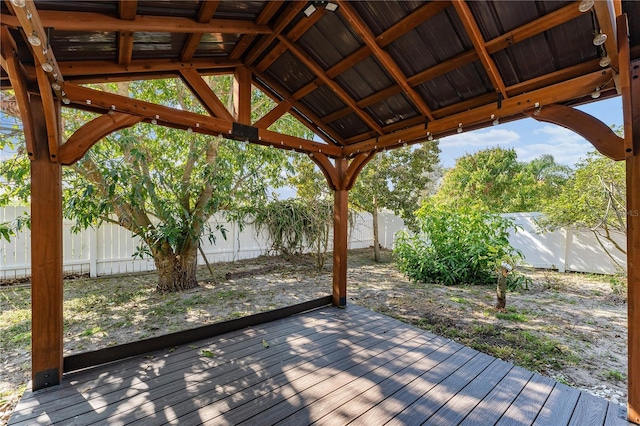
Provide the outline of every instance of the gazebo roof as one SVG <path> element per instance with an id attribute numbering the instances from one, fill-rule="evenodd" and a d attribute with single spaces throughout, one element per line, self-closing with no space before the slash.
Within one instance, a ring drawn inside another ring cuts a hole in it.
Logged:
<path id="1" fill-rule="evenodd" d="M 616 16 L 627 12 L 630 28 L 640 28 L 640 2 L 596 2 L 592 8 L 582 13 L 577 1 L 489 1 L 485 2 L 439 1 L 280 2 L 276 1 L 228 1 L 34 1 L 37 16 L 51 47 L 45 57 L 55 60 L 73 107 L 84 107 L 82 97 L 70 88 L 74 83 L 181 76 L 194 91 L 199 91 L 193 71 L 203 74 L 230 72 L 244 66 L 251 74 L 252 83 L 278 102 L 280 110 L 290 112 L 310 127 L 327 145 L 341 149 L 329 152 L 334 157 L 424 140 L 492 124 L 497 119 L 502 122 L 518 118 L 551 104 L 568 106 L 593 101 L 592 94 L 598 87 L 600 98 L 619 94 Z M 2 25 L 7 27 L 16 43 L 19 61 L 28 68 L 38 62 L 20 28 L 26 26 L 10 1 L 0 3 Z M 630 31 L 631 60 L 640 56 L 640 31 Z M 608 39 L 600 46 L 594 45 L 594 34 L 605 33 Z M 611 59 L 610 65 L 601 66 L 602 57 Z M 10 84 L 3 70 L 2 86 Z M 39 24 L 27 29 L 38 32 Z"/>

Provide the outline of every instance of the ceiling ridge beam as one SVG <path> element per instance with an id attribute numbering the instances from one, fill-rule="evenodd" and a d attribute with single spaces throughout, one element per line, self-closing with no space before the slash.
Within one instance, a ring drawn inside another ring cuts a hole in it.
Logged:
<path id="1" fill-rule="evenodd" d="M 487 51 L 480 29 L 468 5 L 465 0 L 452 0 L 457 13 L 460 18 L 467 33 L 472 42 L 477 53 L 495 89 L 502 94 L 503 98 L 507 98 L 506 88 L 503 80 L 495 63 Z"/>
<path id="2" fill-rule="evenodd" d="M 414 89 L 409 84 L 406 77 L 400 68 L 389 54 L 378 45 L 372 32 L 360 18 L 352 7 L 345 0 L 338 0 L 340 7 L 338 10 L 352 26 L 355 31 L 369 48 L 380 63 L 402 89 L 405 94 L 421 114 L 425 116 L 431 121 L 434 119 L 430 109 L 426 103 Z"/>
<path id="3" fill-rule="evenodd" d="M 302 51 L 285 37 L 279 34 L 278 39 L 287 46 L 288 50 L 296 56 L 303 64 L 309 68 L 312 73 L 322 80 L 324 84 L 328 85 L 331 89 L 346 105 L 350 106 L 355 114 L 367 125 L 373 130 L 379 134 L 383 134 L 381 127 L 377 124 L 373 118 L 357 107 L 356 103 L 346 91 L 337 83 L 326 76 L 323 69 L 304 52 Z"/>
<path id="4" fill-rule="evenodd" d="M 123 20 L 103 13 L 41 10 L 42 25 L 53 28 L 59 31 L 110 32 L 129 31 L 187 33 L 209 33 L 236 34 L 240 33 L 251 34 L 271 34 L 272 29 L 265 25 L 257 25 L 250 21 L 238 20 L 214 19 L 207 23 L 198 23 L 189 18 L 158 16 L 136 16 L 134 20 Z M 15 28 L 20 26 L 19 21 L 13 15 L 0 14 L 0 21 L 5 25 Z"/>
<path id="5" fill-rule="evenodd" d="M 408 32 L 421 25 L 451 5 L 451 1 L 435 1 L 425 4 L 408 15 L 374 38 L 380 47 L 384 47 L 390 44 Z"/>
<path id="6" fill-rule="evenodd" d="M 209 23 L 215 14 L 220 2 L 219 1 L 205 0 L 201 3 L 197 18 L 197 22 L 202 23 Z M 204 34 L 191 33 L 188 36 L 180 56 L 180 61 L 186 61 L 192 58 Z"/>
<path id="7" fill-rule="evenodd" d="M 248 66 L 253 66 L 258 57 L 262 54 L 277 37 L 302 10 L 307 5 L 303 2 L 292 2 L 281 16 L 277 20 L 274 27 L 269 34 L 261 38 L 253 49 L 248 54 L 244 63 Z"/>
<path id="8" fill-rule="evenodd" d="M 255 23 L 259 25 L 266 25 L 277 12 L 284 3 L 282 0 L 274 0 L 266 2 Z M 256 37 L 256 35 L 244 34 L 229 55 L 229 59 L 236 60 L 240 58 Z"/>
<path id="9" fill-rule="evenodd" d="M 404 143 L 414 143 L 424 140 L 428 133 L 438 137 L 456 131 L 459 123 L 469 127 L 498 118 L 505 118 L 524 113 L 525 111 L 551 104 L 560 104 L 589 95 L 596 86 L 601 86 L 612 78 L 612 70 L 601 70 L 531 92 L 505 99 L 502 103 L 502 108 L 498 109 L 496 104 L 488 104 L 430 122 L 428 130 L 422 124 L 393 133 L 359 142 L 344 148 L 345 155 L 350 155 L 359 151 L 371 150 L 374 145 L 380 148 L 394 148 L 400 146 Z"/>

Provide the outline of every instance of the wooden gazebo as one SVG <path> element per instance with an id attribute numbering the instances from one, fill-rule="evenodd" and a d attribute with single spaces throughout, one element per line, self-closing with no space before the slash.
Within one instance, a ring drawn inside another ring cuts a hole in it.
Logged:
<path id="1" fill-rule="evenodd" d="M 63 359 L 62 274 L 62 167 L 73 164 L 107 134 L 143 122 L 242 140 L 308 155 L 322 171 L 335 194 L 332 304 L 345 306 L 347 287 L 347 197 L 361 169 L 380 151 L 526 117 L 558 124 L 581 134 L 603 154 L 627 165 L 628 245 L 628 420 L 640 424 L 640 159 L 640 2 L 632 1 L 356 1 L 145 1 L 141 0 L 67 1 L 4 0 L 0 3 L 2 88 L 13 88 L 20 109 L 31 167 L 32 279 L 32 386 L 34 390 L 59 385 L 68 362 Z M 167 78 L 180 77 L 210 114 L 201 115 L 91 89 L 85 83 Z M 618 137 L 604 123 L 572 107 L 619 94 L 623 98 L 625 138 Z M 101 114 L 63 142 L 60 130 L 60 108 L 78 108 Z M 201 77 L 215 72 L 234 75 L 234 106 L 230 112 Z M 320 142 L 271 132 L 269 126 L 288 112 L 318 135 Z M 278 103 L 274 109 L 254 123 L 250 118 L 252 85 Z"/>

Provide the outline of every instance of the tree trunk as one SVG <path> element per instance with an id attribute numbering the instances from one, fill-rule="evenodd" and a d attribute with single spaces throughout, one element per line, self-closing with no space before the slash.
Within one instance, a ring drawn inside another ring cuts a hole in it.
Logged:
<path id="1" fill-rule="evenodd" d="M 373 203 L 372 215 L 373 221 L 373 236 L 374 254 L 374 258 L 375 262 L 381 262 L 381 257 L 379 240 L 378 223 L 378 207 L 376 198 L 374 196 Z"/>
<path id="2" fill-rule="evenodd" d="M 162 252 L 156 252 L 154 256 L 154 260 L 158 274 L 158 282 L 156 290 L 160 293 L 164 293 L 177 292 L 194 288 L 198 286 L 196 275 L 197 263 L 197 247 L 187 249 L 184 253 Z"/>

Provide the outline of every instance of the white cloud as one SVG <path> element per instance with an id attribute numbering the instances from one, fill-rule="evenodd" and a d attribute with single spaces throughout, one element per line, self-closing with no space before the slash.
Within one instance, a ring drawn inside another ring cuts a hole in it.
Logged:
<path id="1" fill-rule="evenodd" d="M 483 131 L 465 132 L 440 139 L 440 146 L 453 147 L 467 147 L 471 148 L 476 147 L 487 147 L 512 144 L 516 143 L 521 137 L 514 131 L 503 129 L 492 129 L 488 131 Z"/>
<path id="2" fill-rule="evenodd" d="M 587 153 L 594 150 L 594 146 L 579 135 L 568 129 L 558 126 L 547 125 L 533 131 L 533 137 L 537 142 L 519 145 L 515 147 L 518 157 L 520 161 L 529 161 L 544 154 L 551 154 L 558 163 L 566 164 L 572 166 L 581 159 L 585 157 Z"/>

